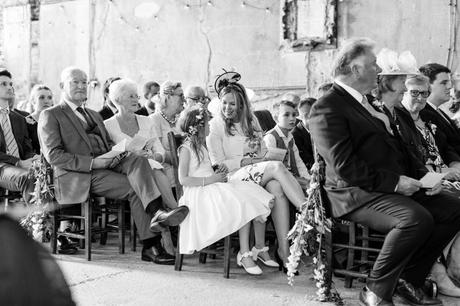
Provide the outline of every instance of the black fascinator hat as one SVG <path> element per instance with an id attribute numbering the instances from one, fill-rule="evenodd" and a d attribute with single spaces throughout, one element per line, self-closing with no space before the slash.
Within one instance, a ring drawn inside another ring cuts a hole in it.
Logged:
<path id="1" fill-rule="evenodd" d="M 220 91 L 221 93 L 222 89 L 232 84 L 236 84 L 241 78 L 241 76 L 239 73 L 232 71 L 226 71 L 224 68 L 224 73 L 218 76 L 215 81 L 214 86 L 214 88 L 218 96 L 220 96 Z"/>

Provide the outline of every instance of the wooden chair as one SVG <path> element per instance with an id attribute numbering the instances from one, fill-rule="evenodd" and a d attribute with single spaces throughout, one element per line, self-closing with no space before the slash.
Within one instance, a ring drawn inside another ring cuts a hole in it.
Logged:
<path id="1" fill-rule="evenodd" d="M 215 258 L 216 255 L 224 255 L 224 277 L 229 279 L 230 267 L 231 243 L 231 235 L 224 237 L 224 245 L 222 252 L 219 247 L 214 244 L 200 251 L 199 262 L 202 263 L 206 263 L 207 255 L 210 255 L 211 258 Z M 182 144 L 183 138 L 174 134 L 173 132 L 168 132 L 168 140 L 171 152 L 171 163 L 174 170 L 174 175 L 175 179 L 176 187 L 177 198 L 180 199 L 183 194 L 183 189 L 179 181 L 178 176 L 178 168 L 179 162 L 177 148 Z M 175 263 L 175 271 L 181 271 L 182 269 L 183 259 L 184 255 L 180 253 L 179 234 L 178 236 Z"/>
<path id="2" fill-rule="evenodd" d="M 333 219 L 331 232 L 326 232 L 325 238 L 326 242 L 326 256 L 329 268 L 330 278 L 332 278 L 332 274 L 341 275 L 345 277 L 345 287 L 350 289 L 355 278 L 367 279 L 369 270 L 371 269 L 376 257 L 380 251 L 380 248 L 385 236 L 371 232 L 369 227 L 353 222 L 337 219 Z M 324 188 L 325 180 L 325 163 L 322 157 L 317 153 L 315 148 L 315 160 L 320 166 L 319 170 L 321 179 L 320 183 L 321 189 L 321 202 L 329 218 L 331 217 L 330 203 Z M 345 267 L 337 267 L 333 257 L 340 252 L 346 252 L 346 262 Z M 343 241 L 337 241 L 337 235 L 333 234 L 339 232 L 345 233 L 348 237 L 347 242 Z"/>

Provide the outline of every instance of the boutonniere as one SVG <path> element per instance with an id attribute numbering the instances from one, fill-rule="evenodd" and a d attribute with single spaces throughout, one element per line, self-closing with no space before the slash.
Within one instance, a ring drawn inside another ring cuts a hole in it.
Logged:
<path id="1" fill-rule="evenodd" d="M 429 128 L 432 132 L 434 134 L 436 133 L 437 127 L 434 123 L 430 122 L 428 122 L 428 126 Z"/>
<path id="2" fill-rule="evenodd" d="M 376 100 L 372 102 L 372 106 L 373 105 L 375 109 L 376 107 L 378 111 L 383 112 L 384 112 L 384 103 L 377 100 Z"/>

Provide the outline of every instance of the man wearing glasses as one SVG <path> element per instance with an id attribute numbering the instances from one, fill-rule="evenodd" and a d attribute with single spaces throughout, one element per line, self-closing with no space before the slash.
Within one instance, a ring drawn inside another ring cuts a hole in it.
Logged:
<path id="1" fill-rule="evenodd" d="M 33 180 L 28 178 L 29 170 L 33 163 L 39 156 L 34 153 L 28 133 L 27 125 L 24 117 L 14 112 L 9 110 L 9 102 L 15 97 L 11 73 L 6 70 L 1 70 L 0 73 L 0 187 L 9 190 L 22 192 L 25 201 L 29 203 L 34 187 Z"/>
<path id="2" fill-rule="evenodd" d="M 149 116 L 151 114 L 155 112 L 155 105 L 151 98 L 157 95 L 160 90 L 160 85 L 156 82 L 152 81 L 148 81 L 150 82 L 145 83 L 143 89 L 144 96 L 145 100 L 144 106 L 143 106 L 138 110 L 135 113 L 139 115 L 145 116 Z"/>
<path id="3" fill-rule="evenodd" d="M 198 86 L 188 86 L 185 90 L 184 94 L 186 102 L 185 103 L 185 107 L 189 107 L 198 103 L 202 104 L 206 109 L 208 103 L 210 102 L 210 98 L 206 96 L 204 89 Z"/>
<path id="4" fill-rule="evenodd" d="M 450 69 L 442 65 L 435 63 L 429 63 L 419 68 L 420 72 L 429 78 L 431 90 L 431 92 L 427 99 L 427 105 L 420 113 L 421 117 L 424 122 L 430 122 L 436 125 L 439 129 L 443 131 L 447 138 L 447 141 L 459 156 L 460 154 L 460 131 L 455 124 L 444 111 L 438 107 L 447 102 L 451 99 L 450 92 L 452 85 L 450 74 Z M 460 164 L 458 161 L 454 166 L 460 169 Z"/>

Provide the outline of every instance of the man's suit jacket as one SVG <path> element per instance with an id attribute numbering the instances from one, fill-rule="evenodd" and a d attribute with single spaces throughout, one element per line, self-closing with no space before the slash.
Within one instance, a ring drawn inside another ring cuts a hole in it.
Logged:
<path id="1" fill-rule="evenodd" d="M 38 127 L 38 133 L 42 151 L 47 161 L 53 166 L 54 174 L 55 197 L 59 204 L 65 204 L 77 203 L 85 201 L 88 197 L 91 183 L 91 163 L 94 156 L 90 141 L 80 120 L 66 103 L 61 101 L 61 103 L 53 107 L 43 111 L 40 116 Z M 106 130 L 101 117 L 96 111 L 86 108 L 87 113 L 100 129 L 102 139 L 109 149 L 113 144 Z"/>
<path id="2" fill-rule="evenodd" d="M 106 104 L 99 112 L 99 115 L 103 118 L 101 119 L 105 120 L 110 118 L 115 115 L 114 114 L 112 110 Z"/>
<path id="3" fill-rule="evenodd" d="M 449 122 L 430 105 L 428 103 L 420 113 L 420 115 L 423 121 L 428 123 L 429 122 L 434 124 L 437 126 L 437 130 L 441 130 L 444 134 L 446 138 L 447 142 L 453 149 L 460 157 L 460 130 L 456 126 L 454 122 L 449 118 Z M 446 157 L 448 159 L 452 158 Z"/>
<path id="4" fill-rule="evenodd" d="M 301 158 L 305 164 L 308 169 L 310 169 L 314 163 L 313 147 L 312 145 L 311 138 L 310 134 L 304 126 L 302 122 L 299 122 L 292 131 L 293 136 Z"/>
<path id="5" fill-rule="evenodd" d="M 35 154 L 33 150 L 31 140 L 29 136 L 27 124 L 24 117 L 13 111 L 10 111 L 9 114 L 10 123 L 11 123 L 12 132 L 17 144 L 20 158 L 22 160 L 30 158 Z M 6 145 L 5 138 L 3 132 L 0 127 L 0 163 L 5 163 L 13 165 L 17 163 L 19 160 L 18 158 L 8 154 L 6 154 Z"/>
<path id="6" fill-rule="evenodd" d="M 330 90 L 313 105 L 310 117 L 309 126 L 313 141 L 319 153 L 324 159 L 326 163 L 326 182 L 325 186 L 331 205 L 331 211 L 334 217 L 340 217 L 385 194 L 394 193 L 400 175 L 414 176 L 407 164 L 412 164 L 409 158 L 403 153 L 404 149 L 400 139 L 388 133 L 383 122 L 370 114 L 365 108 L 340 86 L 335 83 Z M 421 173 L 425 173 L 424 165 L 415 165 Z"/>

